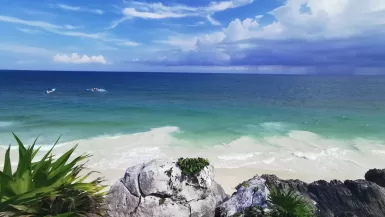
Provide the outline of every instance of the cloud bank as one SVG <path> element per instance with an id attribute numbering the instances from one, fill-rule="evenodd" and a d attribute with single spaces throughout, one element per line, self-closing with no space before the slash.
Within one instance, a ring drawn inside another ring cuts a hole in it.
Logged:
<path id="1" fill-rule="evenodd" d="M 146 64 L 151 64 L 169 66 L 242 66 L 257 67 L 272 66 L 333 68 L 338 69 L 360 67 L 385 67 L 385 27 L 385 1 L 379 0 L 369 0 L 365 1 L 353 0 L 287 0 L 285 4 L 267 13 L 275 18 L 271 24 L 261 24 L 262 15 L 244 19 L 235 19 L 219 31 L 206 34 L 170 36 L 169 39 L 155 42 L 165 44 L 174 47 L 167 52 L 163 51 L 161 57 L 141 58 L 140 61 Z"/>
<path id="2" fill-rule="evenodd" d="M 53 57 L 53 61 L 59 63 L 79 64 L 88 64 L 92 63 L 99 64 L 107 64 L 107 62 L 103 56 L 102 55 L 96 56 L 90 56 L 84 55 L 80 56 L 80 55 L 76 53 L 72 53 L 71 55 L 61 54 L 57 54 Z"/>
<path id="3" fill-rule="evenodd" d="M 130 6 L 122 9 L 122 13 L 124 17 L 118 20 L 114 21 L 110 27 L 110 29 L 116 27 L 125 20 L 133 18 L 150 19 L 162 19 L 192 17 L 205 17 L 208 21 L 214 25 L 220 25 L 220 22 L 216 20 L 212 17 L 215 13 L 223 11 L 234 8 L 241 7 L 253 3 L 254 0 L 227 0 L 229 1 L 211 2 L 206 6 L 202 7 L 193 7 L 181 4 L 171 4 L 167 5 L 160 2 L 152 3 L 145 2 L 131 1 L 129 3 Z"/>
<path id="4" fill-rule="evenodd" d="M 64 4 L 57 4 L 56 6 L 61 9 L 64 10 L 69 11 L 84 12 L 88 12 L 100 15 L 104 14 L 104 11 L 99 9 L 91 9 L 77 6 L 73 6 Z"/>

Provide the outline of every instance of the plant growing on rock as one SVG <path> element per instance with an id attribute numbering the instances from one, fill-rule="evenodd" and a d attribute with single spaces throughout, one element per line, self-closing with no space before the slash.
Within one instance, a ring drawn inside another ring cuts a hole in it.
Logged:
<path id="1" fill-rule="evenodd" d="M 81 155 L 75 158 L 71 161 L 69 160 L 74 151 L 76 146 L 54 160 L 52 151 L 58 141 L 54 145 L 40 160 L 35 161 L 34 159 L 40 148 L 35 148 L 36 140 L 30 147 L 26 147 L 14 133 L 14 136 L 18 144 L 19 159 L 16 171 L 12 171 L 10 156 L 10 146 L 6 151 L 3 171 L 0 170 L 0 216 L 28 216 L 32 217 L 49 216 L 56 216 L 60 217 L 89 215 L 91 214 L 100 216 L 104 214 L 103 206 L 105 193 L 101 178 L 97 178 L 87 183 L 86 180 L 91 174 L 91 172 L 84 176 L 78 174 L 84 170 L 84 164 L 78 164 L 89 157 L 89 155 Z"/>
<path id="2" fill-rule="evenodd" d="M 195 176 L 199 174 L 205 167 L 209 165 L 209 161 L 206 159 L 198 157 L 199 158 L 179 158 L 177 164 L 178 167 L 182 170 L 182 174 L 188 176 Z"/>
<path id="3" fill-rule="evenodd" d="M 279 190 L 275 188 L 270 189 L 270 194 L 267 201 L 270 203 L 269 211 L 265 212 L 262 207 L 258 206 L 254 206 L 248 207 L 232 216 L 233 217 L 315 217 L 311 205 L 292 190 L 287 191 Z"/>
<path id="4" fill-rule="evenodd" d="M 279 189 L 273 187 L 269 189 L 271 194 L 268 196 L 268 201 L 272 206 L 272 210 L 269 214 L 269 216 L 274 217 L 314 217 L 313 209 L 308 202 L 304 200 L 301 196 L 297 194 L 291 189 L 287 191 L 281 190 L 277 190 Z"/>

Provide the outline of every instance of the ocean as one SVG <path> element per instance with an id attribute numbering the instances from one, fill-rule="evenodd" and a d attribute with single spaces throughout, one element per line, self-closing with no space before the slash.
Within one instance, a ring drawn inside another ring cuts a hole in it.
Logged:
<path id="1" fill-rule="evenodd" d="M 25 143 L 30 144 L 39 135 L 39 143 L 46 151 L 60 135 L 63 151 L 72 145 L 79 144 L 77 154 L 90 153 L 93 157 L 89 165 L 93 169 L 122 170 L 136 163 L 159 157 L 182 157 L 198 156 L 207 157 L 216 168 L 244 168 L 256 171 L 272 171 L 310 180 L 324 178 L 362 178 L 366 169 L 375 167 L 384 168 L 385 161 L 385 77 L 377 76 L 285 75 L 229 74 L 88 72 L 30 71 L 0 71 L 0 146 L 15 145 L 11 132 L 16 133 Z M 106 89 L 108 92 L 93 92 L 86 90 L 94 87 Z M 43 91 L 56 87 L 56 92 L 47 95 Z M 4 154 L 4 149 L 0 148 L 0 161 Z"/>

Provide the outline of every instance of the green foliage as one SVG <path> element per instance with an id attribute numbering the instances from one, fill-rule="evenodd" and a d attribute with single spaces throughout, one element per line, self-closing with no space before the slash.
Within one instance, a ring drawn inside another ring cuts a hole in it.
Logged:
<path id="1" fill-rule="evenodd" d="M 244 186 L 242 187 L 247 188 L 249 187 L 249 183 L 248 185 L 247 181 L 245 181 L 241 183 L 236 186 L 235 188 L 237 191 L 240 187 Z"/>
<path id="2" fill-rule="evenodd" d="M 177 164 L 179 168 L 181 168 L 183 175 L 187 175 L 194 176 L 198 175 L 201 171 L 203 169 L 207 166 L 209 165 L 209 161 L 206 159 L 198 157 L 199 158 L 179 158 Z"/>
<path id="3" fill-rule="evenodd" d="M 275 188 L 270 189 L 270 194 L 268 198 L 268 202 L 272 204 L 274 212 L 272 212 L 272 217 L 313 217 L 314 215 L 312 207 L 301 196 L 297 194 L 292 190 L 287 191 L 279 190 Z"/>
<path id="4" fill-rule="evenodd" d="M 315 216 L 312 208 L 310 204 L 306 201 L 299 195 L 294 192 L 295 191 L 289 190 L 290 191 L 279 190 L 275 188 L 270 189 L 270 194 L 268 197 L 268 201 L 270 204 L 270 211 L 266 212 L 260 207 L 256 206 L 247 208 L 236 214 L 232 216 L 234 217 L 294 217 L 313 217 Z"/>
<path id="5" fill-rule="evenodd" d="M 14 136 L 18 144 L 19 158 L 16 171 L 12 171 L 10 156 L 10 146 L 6 151 L 3 171 L 0 170 L 0 215 L 11 216 L 57 216 L 61 217 L 72 216 L 78 216 L 91 214 L 100 215 L 104 214 L 103 206 L 105 193 L 103 190 L 105 186 L 101 185 L 101 178 L 97 178 L 89 182 L 84 181 L 93 173 L 91 172 L 84 176 L 78 174 L 84 170 L 84 164 L 78 164 L 89 157 L 89 155 L 83 155 L 76 157 L 70 161 L 70 158 L 77 146 L 74 147 L 54 160 L 52 151 L 58 141 L 54 145 L 39 161 L 33 161 L 39 150 L 35 148 L 36 140 L 30 147 L 26 147 L 14 133 Z"/>

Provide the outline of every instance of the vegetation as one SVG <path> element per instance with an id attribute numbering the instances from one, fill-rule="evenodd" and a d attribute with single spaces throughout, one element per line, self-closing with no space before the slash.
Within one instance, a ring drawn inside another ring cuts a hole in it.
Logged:
<path id="1" fill-rule="evenodd" d="M 314 215 L 312 207 L 301 196 L 297 194 L 292 190 L 287 191 L 279 190 L 275 188 L 270 189 L 270 194 L 268 198 L 268 202 L 272 204 L 272 211 L 270 215 L 272 217 L 313 217 Z"/>
<path id="2" fill-rule="evenodd" d="M 71 161 L 69 160 L 74 151 L 76 146 L 71 149 L 62 155 L 54 159 L 52 151 L 58 141 L 54 145 L 40 160 L 35 161 L 34 159 L 40 148 L 35 148 L 36 140 L 30 147 L 26 147 L 14 133 L 14 136 L 18 144 L 19 159 L 16 171 L 12 171 L 10 156 L 10 146 L 6 151 L 3 171 L 0 170 L 0 216 L 26 216 L 37 217 L 50 216 L 65 217 L 69 216 L 104 215 L 103 207 L 105 192 L 103 192 L 104 187 L 101 183 L 103 179 L 97 178 L 89 182 L 85 180 L 93 173 L 91 172 L 84 176 L 78 175 L 84 170 L 84 164 L 79 163 L 91 156 L 83 155 L 76 157 Z"/>
<path id="3" fill-rule="evenodd" d="M 179 158 L 177 163 L 178 167 L 182 170 L 183 175 L 191 176 L 195 176 L 199 174 L 205 167 L 209 165 L 209 161 L 206 159 L 198 157 L 199 158 Z"/>
<path id="4" fill-rule="evenodd" d="M 270 212 L 265 212 L 260 206 L 255 206 L 249 207 L 238 213 L 232 216 L 235 217 L 295 217 L 313 217 L 315 216 L 313 212 L 312 207 L 302 198 L 293 191 L 291 190 L 287 191 L 279 190 L 275 188 L 270 188 L 270 194 L 268 197 L 268 202 L 270 206 Z"/>
<path id="5" fill-rule="evenodd" d="M 236 186 L 235 188 L 237 191 L 240 187 L 244 186 L 242 187 L 247 188 L 249 187 L 249 183 L 248 185 L 247 181 L 245 181 L 241 183 Z"/>

